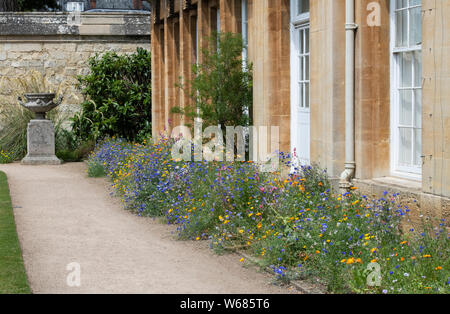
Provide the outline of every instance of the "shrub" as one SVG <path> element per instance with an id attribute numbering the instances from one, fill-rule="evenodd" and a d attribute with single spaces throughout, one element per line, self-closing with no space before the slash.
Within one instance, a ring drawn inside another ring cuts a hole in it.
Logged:
<path id="1" fill-rule="evenodd" d="M 82 92 L 88 99 L 82 103 L 82 111 L 73 117 L 72 125 L 75 135 L 81 140 L 95 140 L 110 136 L 116 136 L 132 141 L 140 141 L 147 137 L 151 134 L 151 60 L 150 53 L 144 49 L 138 48 L 136 53 L 128 55 L 119 55 L 114 52 L 108 52 L 101 56 L 97 55 L 89 60 L 90 73 L 85 76 L 79 76 L 79 84 Z"/>
<path id="2" fill-rule="evenodd" d="M 261 173 L 256 165 L 250 162 L 179 162 L 171 158 L 172 139 L 162 139 L 162 141 L 139 144 L 131 144 L 121 140 L 108 140 L 95 151 L 91 158 L 93 167 L 102 164 L 113 181 L 113 186 L 128 208 L 141 215 L 164 216 L 169 223 L 176 224 L 180 238 L 197 240 L 210 239 L 211 247 L 221 250 L 246 249 L 255 256 L 262 267 L 270 267 L 280 280 L 285 281 L 294 278 L 319 279 L 332 293 L 449 293 L 449 263 L 450 242 L 444 219 L 434 227 L 424 224 L 421 231 L 411 230 L 404 232 L 401 228 L 403 220 L 408 219 L 410 210 L 397 202 L 398 195 L 385 195 L 378 199 L 370 199 L 354 190 L 344 194 L 334 194 L 325 171 L 316 166 L 304 166 L 283 177 L 279 172 Z M 373 263 L 379 266 L 382 279 L 379 286 L 371 287 L 366 283 L 372 272 L 368 268 Z M 281 154 L 280 158 L 289 167 L 289 156 Z"/>

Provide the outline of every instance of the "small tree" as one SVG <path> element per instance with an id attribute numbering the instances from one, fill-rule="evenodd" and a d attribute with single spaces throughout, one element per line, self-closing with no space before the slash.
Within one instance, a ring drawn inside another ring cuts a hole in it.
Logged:
<path id="1" fill-rule="evenodd" d="M 225 33 L 213 35 L 210 39 L 210 46 L 202 51 L 203 59 L 202 63 L 193 65 L 194 78 L 190 83 L 190 87 L 188 90 L 185 85 L 179 85 L 189 94 L 193 101 L 193 105 L 182 108 L 176 107 L 172 109 L 172 113 L 178 113 L 187 116 L 192 122 L 197 116 L 203 120 L 203 127 L 214 126 L 220 126 L 223 131 L 225 131 L 226 126 L 247 126 L 252 123 L 251 119 L 252 115 L 252 64 L 243 65 L 242 56 L 244 45 L 241 34 Z"/>

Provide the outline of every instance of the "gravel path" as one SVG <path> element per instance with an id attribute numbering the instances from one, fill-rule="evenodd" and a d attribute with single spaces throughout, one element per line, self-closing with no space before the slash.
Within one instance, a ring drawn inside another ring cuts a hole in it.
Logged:
<path id="1" fill-rule="evenodd" d="M 272 277 L 258 272 L 253 268 L 244 268 L 237 255 L 218 256 L 209 250 L 206 242 L 180 241 L 176 240 L 173 233 L 174 227 L 161 224 L 148 218 L 140 218 L 124 210 L 119 200 L 110 196 L 109 183 L 104 179 L 93 179 L 87 177 L 84 163 L 71 163 L 58 166 L 24 166 L 16 163 L 0 166 L 0 170 L 6 172 L 9 182 L 17 227 L 31 289 L 35 293 L 201 293 L 295 293 L 294 289 L 277 287 L 271 284 Z M 78 263 L 81 268 L 81 286 L 70 287 L 67 283 L 67 276 L 73 271 L 65 269 L 69 263 Z"/>

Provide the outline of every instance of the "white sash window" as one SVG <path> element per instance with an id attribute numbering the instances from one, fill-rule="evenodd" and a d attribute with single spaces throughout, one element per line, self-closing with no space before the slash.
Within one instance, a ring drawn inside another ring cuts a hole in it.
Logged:
<path id="1" fill-rule="evenodd" d="M 392 58 L 391 65 L 391 166 L 393 174 L 421 179 L 422 154 L 422 57 L 421 53 L 422 33 L 422 23 L 421 0 L 396 0 L 391 2 L 391 22 L 392 26 L 391 41 Z"/>

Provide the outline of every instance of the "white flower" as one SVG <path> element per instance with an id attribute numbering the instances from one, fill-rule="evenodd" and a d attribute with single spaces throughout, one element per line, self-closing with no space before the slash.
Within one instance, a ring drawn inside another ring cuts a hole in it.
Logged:
<path id="1" fill-rule="evenodd" d="M 388 292 L 385 288 L 382 292 L 383 294 L 387 294 Z"/>
<path id="2" fill-rule="evenodd" d="M 409 277 L 409 274 L 408 273 L 404 273 L 405 278 L 406 277 Z"/>

